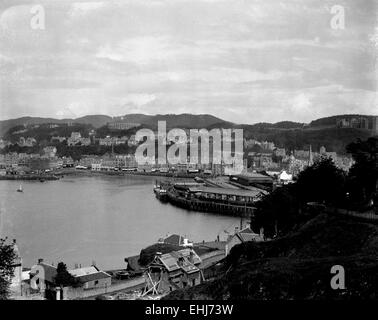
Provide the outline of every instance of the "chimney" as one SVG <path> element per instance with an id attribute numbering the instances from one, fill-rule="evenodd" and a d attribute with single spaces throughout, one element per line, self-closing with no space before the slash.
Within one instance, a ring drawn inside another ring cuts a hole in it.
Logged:
<path id="1" fill-rule="evenodd" d="M 194 256 L 193 249 L 190 249 L 189 260 L 193 265 L 194 263 Z"/>
<path id="2" fill-rule="evenodd" d="M 262 226 L 260 229 L 260 236 L 263 240 L 264 238 L 264 229 Z"/>
<path id="3" fill-rule="evenodd" d="M 38 259 L 38 264 L 44 263 L 42 262 L 45 261 L 41 258 Z"/>
<path id="4" fill-rule="evenodd" d="M 13 239 L 13 244 L 16 244 L 16 239 Z"/>

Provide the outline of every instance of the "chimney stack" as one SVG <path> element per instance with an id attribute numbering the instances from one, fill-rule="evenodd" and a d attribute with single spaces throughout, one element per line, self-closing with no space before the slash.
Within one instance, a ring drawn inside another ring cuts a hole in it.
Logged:
<path id="1" fill-rule="evenodd" d="M 44 263 L 42 262 L 45 261 L 41 258 L 38 259 L 38 264 Z"/>

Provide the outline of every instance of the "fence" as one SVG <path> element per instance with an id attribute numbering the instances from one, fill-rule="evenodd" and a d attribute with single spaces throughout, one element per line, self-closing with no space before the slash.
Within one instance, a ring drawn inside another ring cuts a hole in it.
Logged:
<path id="1" fill-rule="evenodd" d="M 98 288 L 94 289 L 90 289 L 86 290 L 81 288 L 64 288 L 63 297 L 66 300 L 83 299 L 93 297 L 104 294 L 108 294 L 123 290 L 134 289 L 132 288 L 143 286 L 146 280 L 142 277 L 137 277 L 139 278 L 132 279 L 119 283 L 113 284 L 107 287 Z"/>
<path id="2" fill-rule="evenodd" d="M 325 209 L 328 214 L 334 214 L 351 217 L 358 220 L 370 222 L 374 223 L 378 223 L 378 213 L 374 212 L 374 210 L 369 211 L 364 213 L 361 213 L 356 211 L 338 208 L 327 207 L 326 209 Z"/>

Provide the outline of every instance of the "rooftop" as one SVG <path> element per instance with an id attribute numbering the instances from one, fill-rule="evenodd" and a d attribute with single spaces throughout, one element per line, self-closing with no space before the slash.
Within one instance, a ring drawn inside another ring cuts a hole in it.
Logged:
<path id="1" fill-rule="evenodd" d="M 266 192 L 262 190 L 257 188 L 256 188 L 252 190 L 238 189 L 225 188 L 207 187 L 197 187 L 193 188 L 188 188 L 189 191 L 194 193 L 195 192 L 200 192 L 218 194 L 234 196 L 241 196 L 254 197 L 260 194 Z"/>
<path id="2" fill-rule="evenodd" d="M 195 272 L 199 269 L 195 266 L 201 263 L 201 259 L 193 250 L 189 249 L 182 249 L 184 250 L 175 251 L 165 254 L 158 257 L 161 262 L 169 272 L 175 271 L 181 269 L 187 273 Z M 180 266 L 178 262 L 182 258 L 182 265 Z"/>
<path id="3" fill-rule="evenodd" d="M 230 176 L 233 177 L 244 179 L 252 179 L 250 180 L 257 179 L 265 179 L 271 181 L 272 179 L 271 177 L 263 174 L 252 172 L 247 172 L 247 173 L 236 175 Z"/>
<path id="4" fill-rule="evenodd" d="M 94 266 L 92 266 L 88 267 L 80 268 L 69 270 L 69 273 L 76 277 L 77 276 L 82 276 L 99 272 L 99 270 L 98 268 Z"/>
<path id="5" fill-rule="evenodd" d="M 76 276 L 76 277 L 79 281 L 83 283 L 92 281 L 102 279 L 111 277 L 109 274 L 103 271 L 99 271 L 99 272 L 89 274 L 80 276 Z"/>

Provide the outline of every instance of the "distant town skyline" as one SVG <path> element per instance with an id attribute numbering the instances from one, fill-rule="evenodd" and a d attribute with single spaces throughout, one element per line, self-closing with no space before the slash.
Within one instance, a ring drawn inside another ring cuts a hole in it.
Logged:
<path id="1" fill-rule="evenodd" d="M 378 104 L 377 96 L 376 59 L 378 33 L 375 1 L 368 0 L 362 5 L 352 0 L 343 0 L 336 3 L 344 8 L 345 27 L 340 29 L 332 28 L 334 1 L 303 1 L 253 0 L 249 1 L 209 0 L 189 1 L 185 0 L 71 1 L 3 0 L 0 7 L 0 120 L 25 116 L 62 118 L 73 118 L 97 114 L 120 116 L 133 113 L 153 114 L 210 114 L 225 120 L 238 123 L 276 122 L 286 120 L 307 123 L 314 119 L 341 114 L 357 114 L 376 115 Z M 40 13 L 44 14 L 44 29 L 33 29 L 31 22 Z"/>

